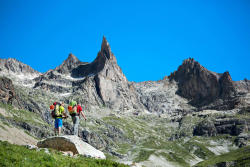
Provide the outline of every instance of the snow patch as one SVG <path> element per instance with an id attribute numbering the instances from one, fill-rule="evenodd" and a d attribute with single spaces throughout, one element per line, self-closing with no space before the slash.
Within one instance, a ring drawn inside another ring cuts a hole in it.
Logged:
<path id="1" fill-rule="evenodd" d="M 0 75 L 1 76 L 7 77 L 11 79 L 12 80 L 14 84 L 20 85 L 26 87 L 32 88 L 34 86 L 35 82 L 33 79 L 34 79 L 40 75 L 41 74 L 30 74 L 16 73 L 5 71 L 3 71 Z"/>

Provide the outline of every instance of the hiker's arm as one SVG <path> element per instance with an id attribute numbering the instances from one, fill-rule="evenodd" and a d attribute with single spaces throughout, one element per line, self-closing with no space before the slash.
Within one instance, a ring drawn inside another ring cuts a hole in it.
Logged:
<path id="1" fill-rule="evenodd" d="M 62 114 L 66 117 L 67 117 L 67 114 L 65 110 L 64 109 Z"/>
<path id="2" fill-rule="evenodd" d="M 67 116 L 66 112 L 63 112 L 63 114 L 66 118 Z"/>
<path id="3" fill-rule="evenodd" d="M 87 119 L 84 113 L 82 112 L 84 111 L 80 111 L 80 113 L 84 118 L 86 121 Z"/>

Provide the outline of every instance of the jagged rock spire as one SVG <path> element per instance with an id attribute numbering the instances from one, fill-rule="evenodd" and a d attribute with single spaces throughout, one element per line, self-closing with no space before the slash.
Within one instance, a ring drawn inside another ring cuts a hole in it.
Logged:
<path id="1" fill-rule="evenodd" d="M 61 65 L 56 68 L 56 72 L 57 71 L 60 73 L 69 73 L 81 63 L 81 61 L 75 56 L 74 56 L 71 52 L 66 60 L 64 60 L 64 61 Z"/>
<path id="2" fill-rule="evenodd" d="M 101 48 L 102 51 L 108 49 L 109 51 L 110 47 L 108 41 L 107 41 L 105 36 L 103 36 L 103 38 Z"/>
<path id="3" fill-rule="evenodd" d="M 79 63 L 80 61 L 76 56 L 71 53 L 70 53 L 68 57 L 63 63 L 65 65 L 70 65 Z"/>
<path id="4" fill-rule="evenodd" d="M 104 35 L 103 38 L 101 48 L 101 50 L 98 54 L 98 56 L 101 56 L 108 59 L 109 60 L 115 60 L 116 62 L 116 59 L 111 51 L 110 45 L 109 44 Z"/>

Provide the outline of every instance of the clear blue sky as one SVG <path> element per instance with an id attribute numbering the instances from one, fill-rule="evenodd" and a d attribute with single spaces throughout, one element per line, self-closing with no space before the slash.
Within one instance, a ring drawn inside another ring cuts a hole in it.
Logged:
<path id="1" fill-rule="evenodd" d="M 0 58 L 15 58 L 29 65 L 40 72 L 45 72 L 50 69 L 54 68 L 63 62 L 71 52 L 84 62 L 92 62 L 100 49 L 101 45 L 102 36 L 105 35 L 111 46 L 112 51 L 117 58 L 118 62 L 124 73 L 130 81 L 135 81 L 158 80 L 176 70 L 183 60 L 189 57 L 193 57 L 209 70 L 221 73 L 228 70 L 234 80 L 250 79 L 250 0 L 244 0 L 165 0 L 160 1 L 156 0 L 149 1 L 145 0 L 138 1 L 134 0 L 119 1 L 117 0 L 110 1 L 82 0 L 77 1 L 71 0 L 60 0 L 56 1 L 48 0 L 0 0 Z"/>

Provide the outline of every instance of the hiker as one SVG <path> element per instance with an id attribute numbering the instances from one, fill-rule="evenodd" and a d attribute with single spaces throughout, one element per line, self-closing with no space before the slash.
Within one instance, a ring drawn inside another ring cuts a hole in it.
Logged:
<path id="1" fill-rule="evenodd" d="M 82 108 L 80 104 L 77 104 L 77 102 L 72 100 L 69 105 L 68 108 L 68 110 L 72 118 L 73 124 L 73 135 L 78 135 L 78 128 L 80 119 L 80 115 L 82 115 L 82 116 L 85 120 L 86 121 L 87 119 L 83 112 Z"/>
<path id="2" fill-rule="evenodd" d="M 53 105 L 50 106 L 50 109 L 52 109 L 51 116 L 55 119 L 55 123 L 54 124 L 55 127 L 54 132 L 56 137 L 58 135 L 59 137 L 61 133 L 61 129 L 63 124 L 62 118 L 66 118 L 67 116 L 64 110 L 64 102 L 61 103 L 61 104 L 57 102 L 54 102 Z"/>

